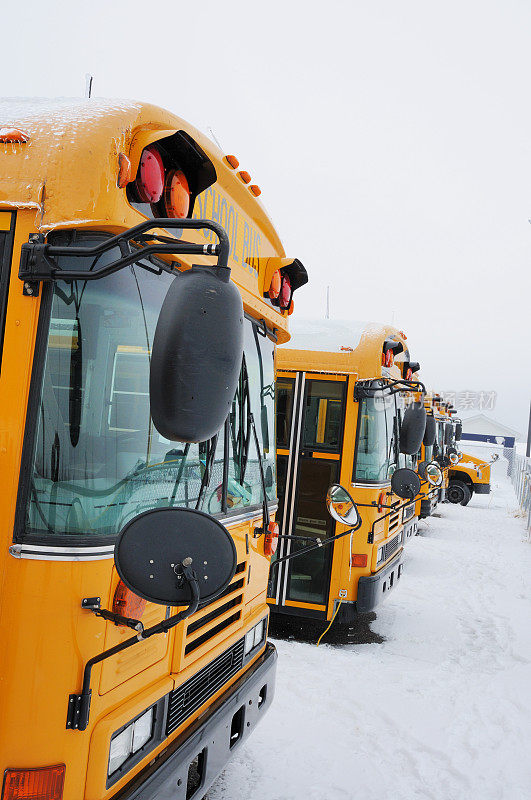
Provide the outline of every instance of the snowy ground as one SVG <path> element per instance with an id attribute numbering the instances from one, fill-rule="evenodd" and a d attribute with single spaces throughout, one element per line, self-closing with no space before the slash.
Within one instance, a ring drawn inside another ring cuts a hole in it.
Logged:
<path id="1" fill-rule="evenodd" d="M 436 516 L 422 523 L 421 533 L 409 544 L 403 582 L 380 609 L 371 628 L 387 640 L 383 643 L 338 647 L 277 640 L 279 653 L 276 698 L 265 718 L 208 794 L 208 800 L 401 800 L 524 800 L 531 797 L 531 546 L 525 541 L 522 520 L 515 516 L 514 493 L 505 476 L 506 462 L 503 458 L 494 465 L 491 496 L 474 495 L 468 507 L 441 505 Z"/>

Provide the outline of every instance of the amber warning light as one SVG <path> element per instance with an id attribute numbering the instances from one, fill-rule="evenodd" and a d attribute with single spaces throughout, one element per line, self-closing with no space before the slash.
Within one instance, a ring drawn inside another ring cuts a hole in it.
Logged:
<path id="1" fill-rule="evenodd" d="M 29 769 L 7 769 L 5 773 L 2 800 L 62 800 L 65 772 L 65 764 L 52 766 Z"/>

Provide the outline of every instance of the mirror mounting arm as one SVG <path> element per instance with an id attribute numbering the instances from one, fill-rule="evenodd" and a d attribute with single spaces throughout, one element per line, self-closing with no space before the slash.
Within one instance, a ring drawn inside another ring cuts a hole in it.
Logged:
<path id="1" fill-rule="evenodd" d="M 153 255 L 200 255 L 217 256 L 216 269 L 221 280 L 227 282 L 230 278 L 228 259 L 230 251 L 230 241 L 224 228 L 215 221 L 206 219 L 157 218 L 143 222 L 92 247 L 76 247 L 69 245 L 52 245 L 47 243 L 44 234 L 33 234 L 27 243 L 22 244 L 18 278 L 24 283 L 24 294 L 37 296 L 39 281 L 53 281 L 94 280 L 104 277 Z M 218 236 L 219 244 L 199 244 L 187 242 L 157 233 L 161 229 L 210 229 Z M 93 258 L 91 270 L 65 270 L 60 267 L 57 258 L 65 255 L 70 257 Z M 117 247 L 120 251 L 120 257 L 109 264 L 96 267 L 99 257 Z M 168 265 L 167 272 L 174 273 L 178 271 Z"/>
<path id="2" fill-rule="evenodd" d="M 93 657 L 87 661 L 84 669 L 82 690 L 80 694 L 70 694 L 68 705 L 66 728 L 83 731 L 87 728 L 89 722 L 91 698 L 92 691 L 90 687 L 92 669 L 95 665 L 120 652 L 156 634 L 164 633 L 197 611 L 200 597 L 199 584 L 196 573 L 191 566 L 192 560 L 186 557 L 175 569 L 178 580 L 185 581 L 191 590 L 192 598 L 189 606 L 178 613 L 146 629 L 142 628 L 138 634 L 103 652 Z M 81 606 L 106 619 L 119 616 L 107 611 L 105 615 L 99 612 L 107 610 L 97 609 L 90 602 Z M 99 598 L 85 598 L 85 600 L 99 602 Z"/>
<path id="3" fill-rule="evenodd" d="M 140 634 L 143 632 L 144 628 L 143 624 L 137 619 L 126 617 L 110 611 L 106 609 L 102 609 L 100 603 L 100 597 L 95 598 L 83 598 L 81 605 L 83 609 L 88 610 L 100 617 L 108 621 L 114 622 L 115 625 L 120 626 L 126 626 L 135 630 Z"/>

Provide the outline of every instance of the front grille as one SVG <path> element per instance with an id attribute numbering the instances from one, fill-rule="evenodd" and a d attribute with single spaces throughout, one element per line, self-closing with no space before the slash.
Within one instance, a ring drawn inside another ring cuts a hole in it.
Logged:
<path id="1" fill-rule="evenodd" d="M 384 545 L 384 560 L 386 560 L 397 551 L 400 541 L 401 537 L 400 535 L 395 537 Z"/>
<path id="2" fill-rule="evenodd" d="M 389 532 L 392 532 L 399 525 L 400 519 L 400 514 L 398 511 L 397 513 L 391 514 L 389 518 Z"/>
<path id="3" fill-rule="evenodd" d="M 242 668 L 244 651 L 244 639 L 242 638 L 226 651 L 182 685 L 170 693 L 170 697 L 166 730 L 167 737 L 178 727 Z"/>

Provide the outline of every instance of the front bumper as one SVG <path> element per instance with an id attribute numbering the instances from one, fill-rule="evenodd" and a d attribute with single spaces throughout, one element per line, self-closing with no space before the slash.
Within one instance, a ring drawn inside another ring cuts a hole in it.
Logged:
<path id="1" fill-rule="evenodd" d="M 483 483 L 474 483 L 473 485 L 473 489 L 475 493 L 480 494 L 489 494 L 491 490 L 490 483 L 487 484 Z"/>
<path id="2" fill-rule="evenodd" d="M 402 574 L 403 566 L 403 549 L 384 567 L 377 574 L 359 577 L 356 607 L 358 613 L 364 613 L 372 611 L 389 593 L 398 583 Z"/>
<path id="3" fill-rule="evenodd" d="M 274 646 L 268 643 L 263 654 L 212 706 L 202 717 L 197 720 L 165 750 L 162 756 L 135 777 L 113 800 L 198 800 L 203 797 L 223 769 L 233 753 L 250 734 L 271 703 L 274 695 L 277 653 Z M 198 768 L 200 775 L 196 788 L 192 794 L 188 794 L 189 767 L 199 757 Z"/>
<path id="4" fill-rule="evenodd" d="M 403 533 L 403 541 L 406 542 L 408 538 L 411 538 L 417 534 L 418 530 L 418 519 L 419 518 L 415 517 L 404 524 Z"/>
<path id="5" fill-rule="evenodd" d="M 437 506 L 438 500 L 438 493 L 433 495 L 429 495 L 423 498 L 422 498 L 419 518 L 423 519 L 431 515 Z"/>

